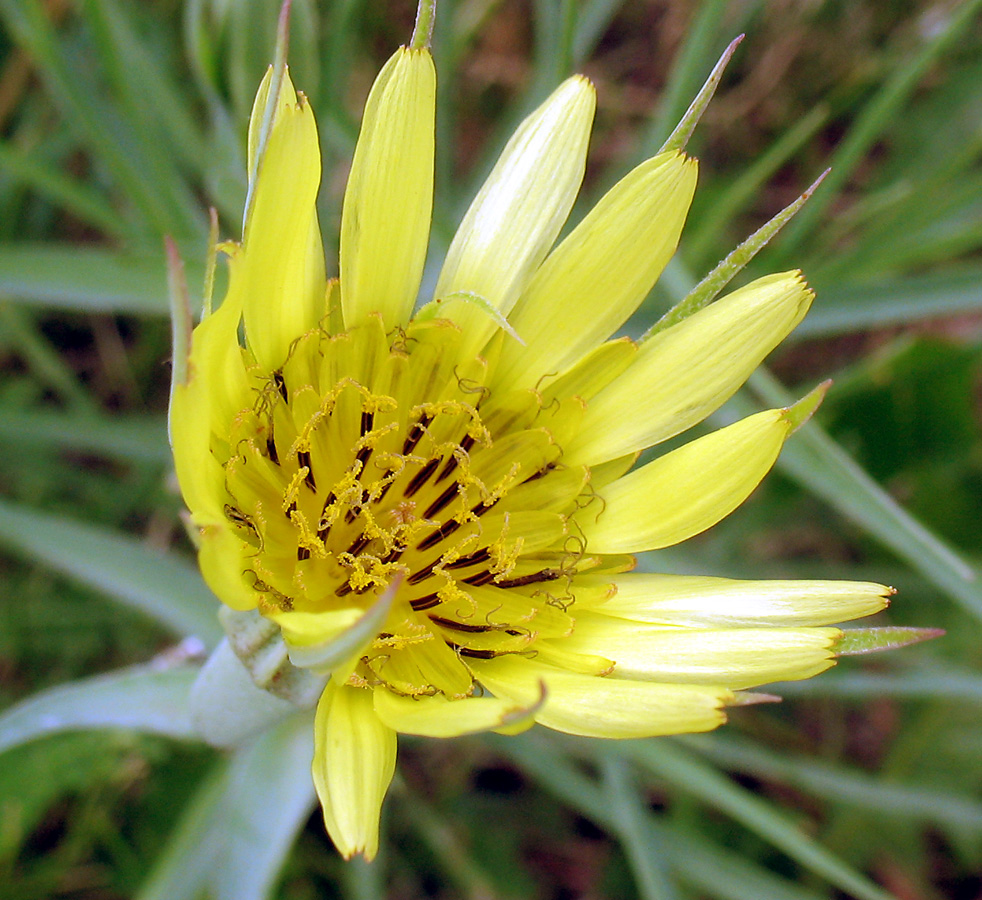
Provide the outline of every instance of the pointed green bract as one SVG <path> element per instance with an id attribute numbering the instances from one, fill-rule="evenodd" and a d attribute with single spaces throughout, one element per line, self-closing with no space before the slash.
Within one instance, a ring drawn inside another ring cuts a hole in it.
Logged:
<path id="1" fill-rule="evenodd" d="M 928 640 L 943 637 L 945 633 L 943 629 L 907 627 L 884 627 L 880 628 L 859 628 L 846 630 L 833 647 L 837 656 L 850 656 L 900 648 Z"/>

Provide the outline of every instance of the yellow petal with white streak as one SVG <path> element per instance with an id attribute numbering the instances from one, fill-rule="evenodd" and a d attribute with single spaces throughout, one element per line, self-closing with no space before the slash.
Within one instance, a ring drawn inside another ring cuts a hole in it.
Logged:
<path id="1" fill-rule="evenodd" d="M 506 342 L 495 376 L 496 387 L 535 382 L 544 374 L 565 369 L 618 329 L 642 302 L 675 250 L 697 182 L 697 162 L 676 152 L 659 155 L 637 167 L 610 190 L 576 228 L 545 260 L 509 321 L 527 345 Z"/>
<path id="2" fill-rule="evenodd" d="M 259 165 L 249 218 L 246 223 L 241 252 L 231 265 L 229 295 L 240 294 L 247 342 L 260 365 L 269 372 L 281 367 L 295 338 L 316 326 L 322 316 L 325 287 L 324 258 L 315 206 L 320 179 L 320 153 L 316 126 L 310 106 L 302 95 L 296 96 L 287 76 Z"/>
<path id="3" fill-rule="evenodd" d="M 346 859 L 361 852 L 367 860 L 372 860 L 378 851 L 380 809 L 394 771 L 397 750 L 396 733 L 381 722 L 373 709 L 372 692 L 364 689 L 337 685 L 333 680 L 328 683 L 318 705 L 315 721 L 315 745 L 312 772 L 326 827 L 333 841 Z"/>
<path id="4" fill-rule="evenodd" d="M 772 466 L 791 427 L 783 410 L 768 410 L 690 442 L 611 483 L 599 492 L 605 504 L 596 517 L 586 516 L 580 521 L 589 553 L 634 553 L 673 545 L 704 531 L 726 516 L 745 500 Z"/>
<path id="5" fill-rule="evenodd" d="M 240 314 L 239 298 L 232 297 L 193 330 L 187 384 L 176 384 L 169 412 L 169 429 L 178 479 L 184 498 L 197 524 L 224 521 L 225 485 L 223 471 L 211 452 L 213 430 L 223 437 L 227 436 L 228 424 L 236 414 L 250 403 L 246 373 L 237 336 Z"/>
<path id="6" fill-rule="evenodd" d="M 343 207 L 340 242 L 340 287 L 345 324 L 349 329 L 362 323 L 371 312 L 380 312 L 387 330 L 406 323 L 416 300 L 426 254 L 432 212 L 436 76 L 432 58 L 427 50 L 401 48 L 390 58 L 376 79 L 368 99 L 346 189 Z"/>
<path id="7" fill-rule="evenodd" d="M 655 624 L 695 627 L 736 628 L 751 626 L 809 626 L 826 625 L 875 614 L 886 607 L 891 589 L 875 583 L 835 581 L 785 581 L 781 580 L 745 581 L 714 577 L 653 574 L 628 574 L 597 580 L 597 584 L 611 584 L 613 591 L 592 606 L 606 615 Z M 580 580 L 590 587 L 589 578 Z"/>
<path id="8" fill-rule="evenodd" d="M 813 296 L 796 271 L 764 277 L 725 297 L 645 342 L 631 367 L 595 397 L 587 409 L 577 440 L 566 449 L 569 462 L 593 464 L 656 444 L 696 424 L 724 403 L 767 355 L 804 317 Z"/>
<path id="9" fill-rule="evenodd" d="M 436 299 L 445 301 L 441 311 L 461 326 L 467 339 L 461 353 L 479 351 L 496 326 L 486 312 L 462 300 L 446 299 L 457 291 L 476 295 L 506 316 L 556 239 L 567 217 L 582 181 L 596 99 L 593 85 L 580 75 L 565 80 L 544 103 L 518 127 L 462 221 L 451 244 L 435 290 Z"/>
<path id="10" fill-rule="evenodd" d="M 797 680 L 818 674 L 834 664 L 833 645 L 843 632 L 835 628 L 761 628 L 709 629 L 667 628 L 582 611 L 576 618 L 576 629 L 572 635 L 557 643 L 576 653 L 605 653 L 615 661 L 614 677 L 652 681 L 725 685 L 734 691 L 776 681 Z"/>
<path id="11" fill-rule="evenodd" d="M 497 696 L 506 697 L 523 704 L 532 704 L 540 691 L 540 682 L 546 685 L 546 698 L 542 709 L 534 716 L 538 723 L 562 732 L 590 737 L 633 738 L 711 730 L 726 721 L 721 707 L 733 701 L 733 693 L 724 687 L 684 684 L 661 684 L 568 672 L 530 660 L 504 657 L 489 661 L 473 661 L 473 668 L 480 681 Z"/>
<path id="12" fill-rule="evenodd" d="M 374 705 L 376 713 L 385 725 L 401 733 L 443 738 L 521 725 L 525 721 L 532 722 L 530 709 L 506 699 L 490 697 L 473 697 L 451 701 L 441 695 L 412 697 L 398 696 L 383 686 L 374 690 Z"/>

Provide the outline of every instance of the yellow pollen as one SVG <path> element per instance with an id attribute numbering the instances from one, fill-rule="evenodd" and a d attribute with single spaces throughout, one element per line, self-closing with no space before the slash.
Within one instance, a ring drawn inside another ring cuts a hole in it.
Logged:
<path id="1" fill-rule="evenodd" d="M 460 377 L 446 362 L 456 358 L 457 329 L 442 321 L 414 327 L 394 338 L 375 320 L 342 335 L 310 334 L 294 344 L 284 366 L 265 378 L 255 375 L 254 405 L 235 416 L 225 468 L 228 497 L 224 514 L 256 547 L 251 569 L 261 612 L 329 613 L 347 609 L 368 610 L 399 572 L 403 579 L 385 625 L 367 647 L 347 684 L 366 687 L 383 684 L 399 694 L 463 696 L 472 690 L 467 658 L 486 659 L 509 653 L 535 654 L 542 634 L 531 625 L 549 607 L 549 637 L 569 633 L 574 623 L 542 587 L 556 583 L 555 595 L 565 595 L 564 573 L 575 565 L 566 522 L 576 509 L 585 479 L 561 479 L 561 450 L 549 432 L 535 421 L 542 402 L 536 393 L 497 403 L 487 422 L 480 409 L 493 398 L 473 377 Z M 516 487 L 531 483 L 556 486 L 547 511 L 510 501 Z"/>

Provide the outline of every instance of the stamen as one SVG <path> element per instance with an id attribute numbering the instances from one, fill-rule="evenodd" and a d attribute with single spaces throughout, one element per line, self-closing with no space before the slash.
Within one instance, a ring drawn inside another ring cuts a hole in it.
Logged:
<path id="1" fill-rule="evenodd" d="M 490 549 L 486 547 L 446 564 L 444 568 L 451 569 L 457 569 L 464 568 L 490 560 Z"/>
<path id="2" fill-rule="evenodd" d="M 562 577 L 562 572 L 557 569 L 548 568 L 532 574 L 511 579 L 500 580 L 496 582 L 496 586 L 503 588 L 511 588 L 555 580 Z"/>
<path id="3" fill-rule="evenodd" d="M 432 615 L 428 618 L 436 624 L 449 629 L 465 633 L 485 633 L 502 629 L 496 627 L 491 625 L 479 625 L 462 623 L 439 616 Z"/>
<path id="4" fill-rule="evenodd" d="M 440 458 L 434 458 L 429 460 L 425 466 L 409 481 L 404 491 L 404 496 L 408 498 L 413 496 L 426 482 L 431 476 L 438 466 L 440 462 Z"/>
<path id="5" fill-rule="evenodd" d="M 482 572 L 462 579 L 463 582 L 472 586 L 476 587 L 485 585 L 493 581 L 495 576 L 492 572 L 486 570 Z"/>
<path id="6" fill-rule="evenodd" d="M 269 427 L 269 432 L 266 438 L 266 446 L 268 458 L 275 464 L 279 465 L 279 460 L 272 429 L 272 423 Z"/>
<path id="7" fill-rule="evenodd" d="M 287 402 L 289 401 L 288 390 L 282 372 L 278 370 L 272 374 L 272 380 L 283 400 Z"/>
<path id="8" fill-rule="evenodd" d="M 317 488 L 312 469 L 311 457 L 309 451 L 297 451 L 297 457 L 298 465 L 301 469 L 306 468 L 307 470 L 304 479 L 305 484 L 312 490 L 316 492 Z"/>
<path id="9" fill-rule="evenodd" d="M 426 429 L 432 421 L 432 416 L 424 413 L 412 427 L 404 442 L 402 450 L 403 455 L 409 455 L 415 448 L 426 432 Z"/>
<path id="10" fill-rule="evenodd" d="M 425 580 L 433 575 L 435 567 L 439 562 L 438 558 L 423 568 L 411 574 L 407 579 L 408 585 L 415 585 Z"/>
<path id="11" fill-rule="evenodd" d="M 348 547 L 347 552 L 354 556 L 359 555 L 371 541 L 371 538 L 363 533 Z"/>
<path id="12" fill-rule="evenodd" d="M 432 518 L 446 507 L 457 495 L 459 484 L 455 481 L 452 485 L 445 490 L 427 509 L 424 513 L 423 518 L 428 519 Z"/>
<path id="13" fill-rule="evenodd" d="M 497 651 L 488 649 L 474 649 L 466 647 L 447 641 L 447 645 L 453 650 L 462 656 L 476 659 L 487 660 L 493 659 L 502 654 Z"/>
<path id="14" fill-rule="evenodd" d="M 458 460 L 456 455 L 452 455 L 447 462 L 437 479 L 435 483 L 439 484 L 455 470 L 458 465 Z M 459 447 L 465 454 L 469 452 L 476 442 L 476 439 L 466 434 L 459 442 Z"/>
<path id="15" fill-rule="evenodd" d="M 422 611 L 439 605 L 443 602 L 435 592 L 410 601 L 410 606 L 417 611 Z"/>
<path id="16" fill-rule="evenodd" d="M 431 548 L 454 532 L 460 527 L 460 523 L 455 520 L 449 520 L 417 545 L 415 549 L 422 550 L 426 550 Z"/>

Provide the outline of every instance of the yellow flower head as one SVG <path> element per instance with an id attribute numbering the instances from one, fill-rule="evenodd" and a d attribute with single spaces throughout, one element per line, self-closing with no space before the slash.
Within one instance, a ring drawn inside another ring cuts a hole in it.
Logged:
<path id="1" fill-rule="evenodd" d="M 634 467 L 639 452 L 687 430 L 720 406 L 802 318 L 813 296 L 796 271 L 758 279 L 642 342 L 610 338 L 642 301 L 674 251 L 696 183 L 697 162 L 676 151 L 656 155 L 622 179 L 565 239 L 555 244 L 581 183 L 595 103 L 594 87 L 583 77 L 569 78 L 520 126 L 460 224 L 430 300 L 413 318 L 427 250 L 433 183 L 435 70 L 428 50 L 402 48 L 383 66 L 368 99 L 343 206 L 338 280 L 326 280 L 315 202 L 320 176 L 317 130 L 309 106 L 281 70 L 261 85 L 250 126 L 250 199 L 242 243 L 228 246 L 230 281 L 225 301 L 194 329 L 186 373 L 175 383 L 170 424 L 178 477 L 200 539 L 200 566 L 209 585 L 232 610 L 255 610 L 284 643 L 292 665 L 312 673 L 319 693 L 313 773 L 328 829 L 344 856 L 376 854 L 380 806 L 394 769 L 397 732 L 443 737 L 490 729 L 517 731 L 535 722 L 572 734 L 619 738 L 706 731 L 724 722 L 724 707 L 755 699 L 742 691 L 768 682 L 809 677 L 831 666 L 840 631 L 827 624 L 880 611 L 889 590 L 873 583 L 744 581 L 631 573 L 634 553 L 673 545 L 709 528 L 745 500 L 773 464 L 801 411 L 777 409 L 759 413 Z"/>

